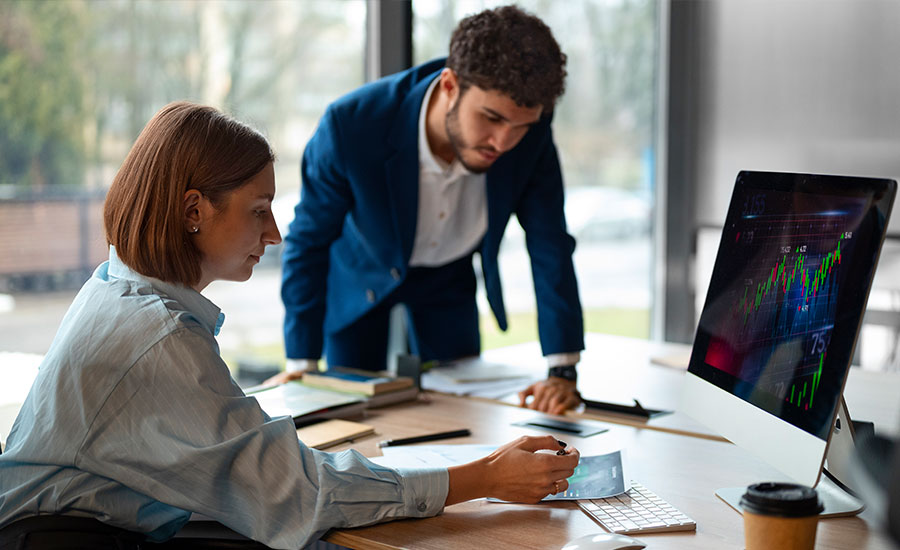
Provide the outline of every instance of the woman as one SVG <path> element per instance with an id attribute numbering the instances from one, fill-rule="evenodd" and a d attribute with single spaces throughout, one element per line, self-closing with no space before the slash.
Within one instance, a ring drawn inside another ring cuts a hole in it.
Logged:
<path id="1" fill-rule="evenodd" d="M 157 541 L 169 538 L 197 511 L 253 539 L 275 548 L 298 548 L 320 537 L 329 528 L 363 525 L 399 517 L 424 517 L 438 514 L 444 506 L 484 496 L 532 503 L 553 492 L 565 490 L 579 458 L 576 450 L 562 457 L 533 451 L 559 448 L 552 437 L 522 437 L 478 461 L 447 469 L 397 471 L 371 463 L 355 451 L 328 453 L 309 449 L 298 441 L 290 418 L 271 419 L 235 383 L 219 355 L 215 337 L 225 316 L 200 293 L 213 280 L 247 281 L 267 246 L 281 241 L 270 207 L 274 194 L 273 152 L 261 134 L 209 107 L 180 102 L 165 106 L 145 127 L 116 176 L 105 201 L 104 220 L 111 254 L 76 296 L 40 368 L 39 374 L 8 438 L 7 452 L 0 456 L 0 527 L 38 514 L 91 517 Z"/>

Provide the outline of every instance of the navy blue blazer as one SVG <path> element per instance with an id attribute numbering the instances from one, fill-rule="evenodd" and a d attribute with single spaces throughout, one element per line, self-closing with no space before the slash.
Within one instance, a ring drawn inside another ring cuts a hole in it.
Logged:
<path id="1" fill-rule="evenodd" d="M 286 355 L 290 358 L 319 358 L 322 352 L 323 334 L 337 332 L 361 317 L 401 284 L 407 274 L 415 237 L 418 208 L 418 119 L 425 91 L 444 66 L 442 58 L 367 84 L 334 102 L 327 109 L 305 150 L 301 164 L 302 189 L 284 246 L 282 297 L 286 309 L 285 328 Z M 575 241 L 567 232 L 563 211 L 564 193 L 560 168 L 550 126 L 550 116 L 543 117 L 513 149 L 500 156 L 486 174 L 488 228 L 480 248 L 488 301 L 502 331 L 507 328 L 497 257 L 500 242 L 511 215 L 515 213 L 525 231 L 537 300 L 539 334 L 544 355 L 583 350 L 583 320 L 572 259 Z"/>

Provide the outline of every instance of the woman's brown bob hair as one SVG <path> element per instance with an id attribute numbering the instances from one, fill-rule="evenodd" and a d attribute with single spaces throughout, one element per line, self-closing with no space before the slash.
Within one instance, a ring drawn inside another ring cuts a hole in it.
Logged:
<path id="1" fill-rule="evenodd" d="M 274 160 L 274 152 L 260 133 L 211 107 L 176 101 L 163 107 L 146 125 L 119 170 L 107 194 L 104 209 L 104 219 L 107 241 L 114 246 L 119 259 L 138 273 L 168 282 L 192 286 L 200 280 L 200 253 L 192 241 L 185 225 L 184 196 L 189 189 L 196 189 L 218 209 L 223 207 L 231 191 L 242 186 Z"/>

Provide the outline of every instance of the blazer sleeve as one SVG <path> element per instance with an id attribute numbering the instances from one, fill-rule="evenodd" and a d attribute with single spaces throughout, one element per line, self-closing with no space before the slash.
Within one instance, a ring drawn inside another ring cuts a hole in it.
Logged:
<path id="1" fill-rule="evenodd" d="M 307 145 L 301 163 L 301 194 L 299 203 L 295 208 L 295 217 L 289 228 L 282 257 L 283 268 L 281 293 L 285 308 L 284 337 L 287 357 L 297 359 L 318 359 L 322 354 L 326 290 L 329 267 L 329 253 L 331 245 L 340 235 L 344 221 L 352 205 L 353 199 L 349 182 L 344 171 L 344 158 L 340 149 L 341 137 L 335 109 L 331 106 L 323 116 L 314 135 Z"/>
<path id="2" fill-rule="evenodd" d="M 567 231 L 564 210 L 564 188 L 557 150 L 552 138 L 550 129 L 524 192 L 518 204 L 516 215 L 525 232 L 526 242 L 531 264 L 537 305 L 539 337 L 544 355 L 584 350 L 583 318 L 572 257 L 575 247 L 575 240 Z"/>

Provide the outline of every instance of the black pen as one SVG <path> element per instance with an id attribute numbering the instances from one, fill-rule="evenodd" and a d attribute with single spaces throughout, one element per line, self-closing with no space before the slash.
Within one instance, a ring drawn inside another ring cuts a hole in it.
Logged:
<path id="1" fill-rule="evenodd" d="M 462 429 L 460 430 L 450 431 L 412 437 L 407 438 L 386 440 L 378 443 L 378 447 L 396 446 L 424 442 L 472 435 L 469 429 Z"/>
<path id="2" fill-rule="evenodd" d="M 567 446 L 567 444 L 561 440 L 557 440 L 557 442 L 560 446 L 562 448 L 558 450 L 556 454 L 562 456 L 560 455 L 565 455 L 567 454 L 565 449 Z"/>

